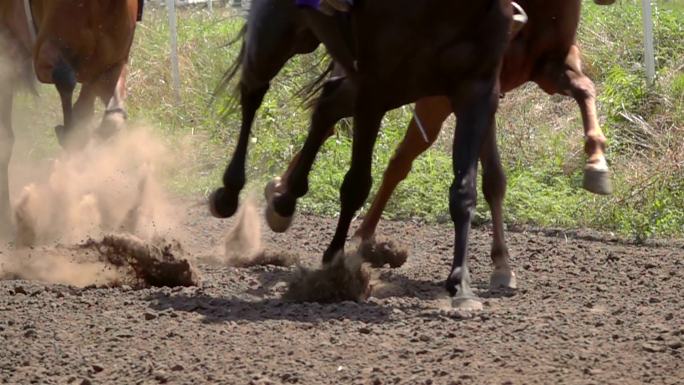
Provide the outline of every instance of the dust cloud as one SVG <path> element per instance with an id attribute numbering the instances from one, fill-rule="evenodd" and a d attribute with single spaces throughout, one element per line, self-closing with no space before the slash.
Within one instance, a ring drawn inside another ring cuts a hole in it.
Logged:
<path id="1" fill-rule="evenodd" d="M 5 247 L 0 254 L 0 279 L 24 279 L 81 286 L 96 285 L 115 285 L 125 281 L 145 279 L 150 277 L 148 273 L 175 265 L 171 270 L 187 277 L 197 277 L 192 271 L 192 257 L 181 252 L 170 253 L 171 249 L 180 249 L 180 244 L 171 248 L 157 245 L 163 239 L 177 244 L 179 224 L 172 211 L 173 205 L 160 183 L 162 173 L 174 169 L 172 159 L 165 145 L 145 127 L 130 127 L 105 141 L 92 141 L 79 151 L 63 151 L 51 162 L 28 162 L 24 160 L 14 166 L 16 175 L 23 185 L 13 201 L 15 228 L 14 247 Z M 118 234 L 127 234 L 133 237 L 125 242 Z M 155 278 L 147 279 L 149 285 L 155 285 Z M 117 241 L 129 247 L 114 247 Z M 108 249 L 109 255 L 94 251 Z M 112 249 L 116 251 L 118 261 L 113 258 Z M 182 282 L 197 281 L 189 278 Z"/>
<path id="2" fill-rule="evenodd" d="M 171 205 L 159 183 L 157 168 L 169 164 L 165 147 L 146 130 L 139 128 L 125 131 L 105 142 L 93 142 L 81 151 L 62 154 L 52 162 L 48 176 L 27 185 L 21 191 L 14 208 L 17 231 L 17 247 L 56 242 L 71 244 L 112 232 L 123 232 L 137 235 L 144 239 L 149 239 L 155 235 L 169 233 L 177 226 L 170 214 Z"/>
<path id="3" fill-rule="evenodd" d="M 235 222 L 226 234 L 225 238 L 223 258 L 221 262 L 229 266 L 240 267 L 246 267 L 264 265 L 270 265 L 286 267 L 299 263 L 299 256 L 284 250 L 275 250 L 265 249 L 262 244 L 261 238 L 262 234 L 261 221 L 261 217 L 255 194 L 249 194 L 242 204 L 236 217 Z"/>

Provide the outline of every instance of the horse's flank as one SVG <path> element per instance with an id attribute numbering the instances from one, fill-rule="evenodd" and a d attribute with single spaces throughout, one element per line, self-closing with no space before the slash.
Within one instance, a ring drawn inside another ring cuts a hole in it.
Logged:
<path id="1" fill-rule="evenodd" d="M 88 1 L 52 0 L 32 0 L 31 6 L 37 31 L 37 40 L 33 44 L 22 0 L 7 0 L 0 3 L 0 34 L 10 42 L 10 52 L 3 53 L 16 63 L 25 61 L 27 57 L 32 59 L 38 79 L 45 83 L 52 83 L 52 70 L 56 62 L 62 59 L 69 63 L 75 70 L 79 82 L 88 82 L 118 63 L 127 61 L 139 8 L 138 0 L 92 0 Z M 121 17 L 124 12 L 128 17 Z"/>

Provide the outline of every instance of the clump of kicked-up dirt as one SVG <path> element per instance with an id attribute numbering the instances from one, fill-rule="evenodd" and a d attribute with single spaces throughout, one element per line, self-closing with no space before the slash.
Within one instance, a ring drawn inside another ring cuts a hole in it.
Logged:
<path id="1" fill-rule="evenodd" d="M 299 258 L 297 254 L 280 251 L 265 249 L 253 254 L 247 255 L 246 258 L 238 258 L 229 260 L 229 266 L 244 268 L 255 266 L 269 266 L 289 267 L 299 263 Z"/>
<path id="2" fill-rule="evenodd" d="M 107 235 L 100 241 L 90 240 L 78 247 L 95 253 L 100 260 L 112 265 L 126 274 L 121 279 L 128 281 L 131 286 L 139 288 L 150 287 L 159 287 L 194 286 L 198 284 L 198 274 L 178 241 L 161 238 L 155 238 L 150 242 L 146 242 L 132 235 Z"/>
<path id="3" fill-rule="evenodd" d="M 267 265 L 287 267 L 297 264 L 299 262 L 299 258 L 297 254 L 281 251 L 264 249 L 261 240 L 261 227 L 260 218 L 254 197 L 248 197 L 242 206 L 237 216 L 235 224 L 228 232 L 225 239 L 224 263 L 229 266 L 244 268 L 255 266 L 262 266 Z"/>
<path id="4" fill-rule="evenodd" d="M 284 299 L 295 302 L 309 302 L 330 303 L 346 301 L 364 301 L 370 296 L 371 290 L 370 282 L 371 276 L 370 269 L 358 253 L 339 253 L 332 261 L 321 269 L 313 270 L 301 267 L 295 279 L 289 283 Z"/>
<path id="5" fill-rule="evenodd" d="M 404 265 L 408 257 L 408 248 L 405 246 L 394 240 L 382 238 L 373 238 L 371 239 L 362 241 L 359 248 L 359 252 L 364 260 L 370 264 L 372 268 L 380 268 L 388 265 L 392 268 L 398 268 Z"/>
<path id="6" fill-rule="evenodd" d="M 174 286 L 193 286 L 198 284 L 199 276 L 189 257 L 177 241 L 168 241 L 160 237 L 147 242 L 131 235 L 107 235 L 99 241 L 91 239 L 79 245 L 73 246 L 41 246 L 20 249 L 0 254 L 0 279 L 17 279 L 41 281 L 46 283 L 71 285 L 79 287 L 95 286 L 100 287 L 115 287 L 125 285 L 138 289 L 150 287 Z"/>

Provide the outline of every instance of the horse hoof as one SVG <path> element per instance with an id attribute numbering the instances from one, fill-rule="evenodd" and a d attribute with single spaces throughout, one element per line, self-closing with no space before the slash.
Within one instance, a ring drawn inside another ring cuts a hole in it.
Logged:
<path id="1" fill-rule="evenodd" d="M 274 178 L 270 180 L 267 184 L 264 189 L 264 196 L 267 202 L 271 202 L 281 183 L 281 178 L 279 177 L 274 177 Z"/>
<path id="2" fill-rule="evenodd" d="M 216 218 L 224 219 L 225 218 L 229 218 L 236 213 L 238 204 L 237 197 L 234 199 L 230 199 L 227 195 L 226 189 L 222 187 L 216 190 L 210 195 L 209 200 L 209 209 L 212 215 Z"/>
<path id="3" fill-rule="evenodd" d="M 491 275 L 490 280 L 490 290 L 505 289 L 517 289 L 517 281 L 516 274 L 509 268 L 500 268 L 494 270 Z"/>
<path id="4" fill-rule="evenodd" d="M 105 141 L 110 138 L 114 136 L 125 128 L 126 124 L 126 120 L 124 115 L 120 113 L 113 113 L 105 115 L 100 125 L 96 131 L 96 133 L 99 139 Z"/>
<path id="5" fill-rule="evenodd" d="M 62 148 L 65 148 L 66 144 L 66 129 L 64 125 L 58 125 L 54 128 L 58 141 L 58 142 Z"/>
<path id="6" fill-rule="evenodd" d="M 483 309 L 483 304 L 478 298 L 469 296 L 459 297 L 461 296 L 457 296 L 452 298 L 452 308 L 456 310 L 467 311 L 469 312 L 480 311 Z"/>
<path id="7" fill-rule="evenodd" d="M 605 170 L 586 168 L 584 171 L 583 188 L 593 193 L 601 195 L 608 195 L 612 194 L 613 190 L 612 184 L 610 178 L 610 173 L 607 169 Z"/>
<path id="8" fill-rule="evenodd" d="M 266 221 L 270 229 L 274 232 L 279 233 L 283 233 L 287 231 L 291 224 L 293 220 L 294 215 L 287 217 L 282 216 L 276 212 L 272 204 L 272 200 L 268 200 L 268 204 L 266 209 L 265 214 Z"/>

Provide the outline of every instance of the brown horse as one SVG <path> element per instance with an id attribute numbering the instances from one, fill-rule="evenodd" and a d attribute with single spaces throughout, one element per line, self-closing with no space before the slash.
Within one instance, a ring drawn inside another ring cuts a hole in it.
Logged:
<path id="1" fill-rule="evenodd" d="M 585 189 L 598 194 L 610 194 L 611 188 L 607 164 L 604 154 L 606 140 L 598 121 L 597 115 L 594 84 L 582 71 L 580 51 L 575 41 L 580 12 L 581 2 L 576 0 L 518 0 L 528 13 L 529 21 L 510 44 L 505 55 L 503 68 L 500 77 L 502 93 L 508 92 L 529 81 L 535 82 L 543 90 L 549 94 L 563 94 L 575 99 L 581 111 L 585 136 L 585 150 L 587 157 L 584 181 Z M 397 185 L 407 176 L 415 159 L 430 147 L 437 137 L 445 120 L 452 112 L 448 99 L 440 97 L 422 99 L 416 105 L 417 120 L 414 116 L 403 140 L 396 150 L 384 174 L 381 186 L 368 213 L 355 234 L 365 240 L 372 239 L 384 208 Z M 493 194 L 491 210 L 494 227 L 493 253 L 507 253 L 503 233 L 502 202 L 505 191 L 505 178 L 502 171 L 495 180 L 489 180 L 490 175 L 485 175 L 485 193 Z M 492 143 L 484 148 L 492 150 L 497 160 L 495 137 L 491 137 Z M 606 0 L 596 3 L 609 4 Z M 497 187 L 487 189 L 487 185 Z"/>
<path id="2" fill-rule="evenodd" d="M 506 52 L 500 78 L 502 93 L 508 92 L 529 81 L 535 82 L 547 93 L 568 95 L 576 100 L 581 110 L 585 135 L 585 151 L 588 159 L 585 169 L 584 188 L 598 194 L 610 194 L 611 188 L 607 164 L 604 154 L 606 140 L 598 123 L 593 82 L 582 72 L 580 51 L 576 43 L 576 33 L 579 21 L 581 6 L 581 0 L 518 0 L 519 4 L 526 10 L 529 20 L 510 42 Z M 430 97 L 418 101 L 416 105 L 417 120 L 413 119 L 404 138 L 392 158 L 384 174 L 381 186 L 356 235 L 365 241 L 372 241 L 382 213 L 395 188 L 408 174 L 415 159 L 430 147 L 437 137 L 445 120 L 453 111 L 448 97 Z M 497 270 L 507 272 L 509 257 L 503 231 L 503 211 L 502 204 L 506 187 L 506 178 L 500 163 L 495 134 L 486 138 L 480 157 L 483 164 L 483 191 L 490 208 L 494 226 L 491 256 Z M 298 158 L 298 153 L 282 177 L 269 184 L 267 196 L 283 189 L 291 171 Z M 515 277 L 506 273 L 492 276 L 492 285 L 515 287 Z M 597 0 L 598 4 L 610 4 L 615 1 Z M 327 135 L 334 133 L 332 128 Z"/>
<path id="3" fill-rule="evenodd" d="M 137 19 L 144 0 L 2 0 L 0 8 L 0 227 L 11 228 L 8 180 L 8 167 L 14 141 L 11 116 L 14 93 L 23 85 L 30 85 L 34 76 L 31 68 L 40 82 L 55 85 L 60 95 L 65 123 L 54 128 L 62 145 L 83 145 L 82 135 L 72 135 L 78 123 L 88 121 L 93 115 L 95 99 L 99 97 L 107 107 L 97 133 L 107 136 L 121 128 L 126 118 L 124 103 L 126 95 L 126 69 Z M 72 104 L 73 93 L 77 82 L 82 83 L 82 88 L 76 103 Z"/>

